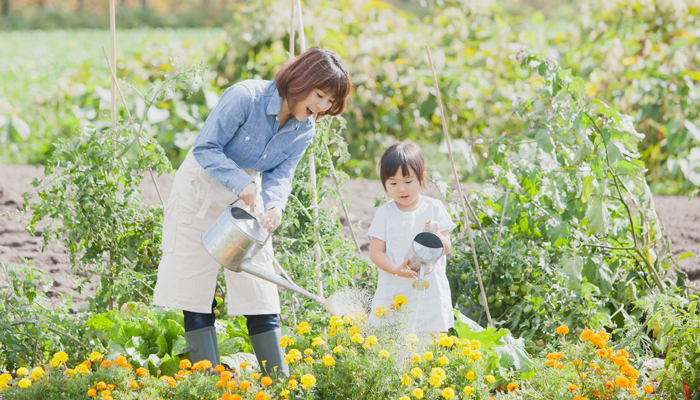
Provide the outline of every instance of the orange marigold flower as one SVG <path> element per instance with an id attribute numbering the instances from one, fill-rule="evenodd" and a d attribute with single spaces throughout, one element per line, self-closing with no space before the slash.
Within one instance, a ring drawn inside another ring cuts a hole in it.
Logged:
<path id="1" fill-rule="evenodd" d="M 595 352 L 599 355 L 599 356 L 604 358 L 607 357 L 608 353 L 608 351 L 604 349 L 600 349 Z"/>
<path id="2" fill-rule="evenodd" d="M 174 387 L 177 385 L 177 381 L 173 378 L 169 376 L 165 375 L 161 377 L 160 380 L 165 381 L 169 386 Z"/>
<path id="3" fill-rule="evenodd" d="M 592 342 L 592 341 L 595 336 L 594 332 L 593 331 L 589 329 L 585 329 L 580 336 L 582 340 Z"/>
<path id="4" fill-rule="evenodd" d="M 107 389 L 107 386 L 105 382 L 101 381 L 102 382 L 97 383 L 96 388 L 99 390 L 103 390 Z"/>
<path id="5" fill-rule="evenodd" d="M 126 368 L 126 367 L 128 364 L 127 358 L 123 356 L 119 356 L 114 360 L 114 364 L 118 366 Z"/>
<path id="6" fill-rule="evenodd" d="M 627 378 L 623 376 L 619 376 L 615 381 L 616 384 L 621 388 L 625 388 L 629 387 L 630 383 L 630 382 Z"/>
<path id="7" fill-rule="evenodd" d="M 133 388 L 137 388 L 138 387 L 138 383 L 134 380 L 132 380 L 129 382 L 129 386 Z"/>
<path id="8" fill-rule="evenodd" d="M 214 368 L 214 372 L 217 373 L 221 373 L 225 371 L 225 368 L 222 364 L 218 365 Z"/>
<path id="9" fill-rule="evenodd" d="M 228 383 L 225 381 L 219 380 L 216 384 L 215 386 L 218 388 L 220 388 L 226 385 Z"/>
<path id="10" fill-rule="evenodd" d="M 220 379 L 221 381 L 226 382 L 230 380 L 233 376 L 233 373 L 229 371 L 223 371 L 221 374 Z"/>
<path id="11" fill-rule="evenodd" d="M 519 387 L 518 383 L 514 382 L 512 382 L 507 385 L 507 390 L 510 392 L 512 392 L 519 389 Z"/>
<path id="12" fill-rule="evenodd" d="M 603 340 L 607 342 L 610 338 L 610 336 L 607 332 L 603 331 L 599 331 L 595 334 L 597 335 L 603 339 Z"/>
<path id="13" fill-rule="evenodd" d="M 101 367 L 110 368 L 111 368 L 111 361 L 107 360 L 104 360 L 100 365 Z"/>
<path id="14" fill-rule="evenodd" d="M 635 396 L 639 396 L 640 395 L 636 388 L 632 387 L 630 388 L 629 389 L 629 393 Z"/>
<path id="15" fill-rule="evenodd" d="M 629 354 L 625 349 L 621 349 L 616 353 L 622 357 L 629 358 Z"/>
<path id="16" fill-rule="evenodd" d="M 250 365 L 246 362 L 243 362 L 240 364 L 240 368 L 244 370 L 246 370 L 246 368 Z"/>
<path id="17" fill-rule="evenodd" d="M 149 374 L 149 371 L 145 368 L 141 367 L 136 370 L 136 373 L 142 377 L 143 378 Z"/>
<path id="18" fill-rule="evenodd" d="M 234 394 L 230 396 L 230 400 L 242 400 L 241 396 L 237 394 Z"/>
<path id="19" fill-rule="evenodd" d="M 113 400 L 113 397 L 109 395 L 105 395 L 102 400 Z"/>
<path id="20" fill-rule="evenodd" d="M 607 343 L 607 341 L 600 336 L 599 335 L 595 335 L 593 338 L 592 343 L 597 347 L 601 348 L 601 349 L 605 347 Z"/>
<path id="21" fill-rule="evenodd" d="M 262 378 L 261 381 L 260 381 L 262 385 L 267 386 L 271 385 L 272 383 L 272 379 L 270 377 L 266 376 Z"/>
<path id="22" fill-rule="evenodd" d="M 612 390 L 614 387 L 614 383 L 611 381 L 606 381 L 605 384 L 606 388 L 610 390 Z"/>
<path id="23" fill-rule="evenodd" d="M 625 366 L 629 363 L 627 358 L 623 357 L 615 357 L 614 360 L 611 356 L 611 361 L 612 361 L 621 368 Z"/>
<path id="24" fill-rule="evenodd" d="M 654 391 L 654 390 L 651 386 L 647 385 L 644 385 L 643 387 L 643 391 L 648 394 L 652 394 Z"/>
<path id="25" fill-rule="evenodd" d="M 96 395 L 97 393 L 97 391 L 93 388 L 92 388 L 87 391 L 87 395 L 88 397 L 92 397 Z"/>
<path id="26" fill-rule="evenodd" d="M 259 391 L 255 396 L 255 400 L 268 400 L 269 398 L 269 396 L 263 391 Z"/>
<path id="27" fill-rule="evenodd" d="M 250 389 L 251 383 L 247 380 L 245 380 L 241 382 L 240 387 L 243 390 L 247 390 L 249 387 Z"/>
<path id="28" fill-rule="evenodd" d="M 192 367 L 192 365 L 191 361 L 187 359 L 182 359 L 179 364 L 179 368 L 185 370 L 183 369 L 188 369 Z"/>
<path id="29" fill-rule="evenodd" d="M 553 360 L 548 360 L 547 362 L 547 366 L 552 367 L 557 364 L 557 362 Z"/>
<path id="30" fill-rule="evenodd" d="M 575 396 L 573 400 L 589 400 L 581 396 L 576 395 L 578 396 Z"/>
<path id="31" fill-rule="evenodd" d="M 621 367 L 621 372 L 625 375 L 633 379 L 634 381 L 639 376 L 639 372 L 636 369 L 629 365 L 626 365 Z"/>
<path id="32" fill-rule="evenodd" d="M 564 335 L 569 333 L 569 329 L 568 326 L 564 325 L 562 325 L 558 327 L 556 332 L 559 334 Z"/>
<path id="33" fill-rule="evenodd" d="M 555 366 L 556 369 L 563 369 L 564 367 L 565 366 L 561 363 L 557 363 Z"/>
<path id="34" fill-rule="evenodd" d="M 578 390 L 579 387 L 578 386 L 574 384 L 570 384 L 569 387 L 569 391 L 570 389 L 571 393 L 573 393 L 577 390 Z"/>

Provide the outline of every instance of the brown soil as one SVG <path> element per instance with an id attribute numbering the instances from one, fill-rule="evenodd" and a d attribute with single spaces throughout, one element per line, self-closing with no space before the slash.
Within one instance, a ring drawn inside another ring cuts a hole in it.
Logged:
<path id="1" fill-rule="evenodd" d="M 68 257 L 58 243 L 52 243 L 42 251 L 42 239 L 40 230 L 35 237 L 24 230 L 18 211 L 23 201 L 22 193 L 35 191 L 30 183 L 36 177 L 43 177 L 43 166 L 34 166 L 0 165 L 0 214 L 11 213 L 0 217 L 0 259 L 8 266 L 24 264 L 22 258 L 32 261 L 34 265 L 48 272 L 53 281 L 53 287 L 48 294 L 52 300 L 57 301 L 60 294 L 74 295 L 75 306 L 80 306 L 84 301 L 84 296 L 94 293 L 96 282 L 88 284 L 81 297 L 74 288 L 74 281 Z M 673 254 L 677 258 L 686 251 L 697 253 L 700 240 L 700 198 L 696 197 L 689 200 L 684 196 L 655 196 L 657 210 L 664 226 L 673 244 Z M 369 244 L 366 234 L 375 212 L 375 199 L 384 192 L 380 181 L 356 179 L 345 183 L 342 189 L 343 193 L 349 199 L 349 216 L 355 228 L 359 244 L 366 256 Z M 700 279 L 700 259 L 694 257 L 679 261 L 680 268 L 687 272 L 692 281 Z M 143 179 L 143 195 L 146 202 L 150 204 L 156 203 L 158 199 L 150 179 Z M 161 192 L 167 197 L 172 184 L 172 176 L 166 175 L 158 179 Z M 344 217 L 340 218 L 349 237 L 350 232 Z M 6 284 L 4 273 L 0 273 L 0 287 Z M 433 188 L 429 188 L 427 195 L 435 196 L 438 192 Z"/>

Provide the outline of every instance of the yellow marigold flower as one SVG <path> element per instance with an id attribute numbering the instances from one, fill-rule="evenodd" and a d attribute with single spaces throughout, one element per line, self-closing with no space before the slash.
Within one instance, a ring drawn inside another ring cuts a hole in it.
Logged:
<path id="1" fill-rule="evenodd" d="M 375 315 L 376 317 L 381 319 L 387 316 L 388 316 L 388 312 L 389 310 L 387 308 L 380 306 L 378 307 L 377 307 L 375 311 Z"/>
<path id="2" fill-rule="evenodd" d="M 360 344 L 364 342 L 364 339 L 360 333 L 357 333 L 351 336 L 351 340 L 352 342 Z"/>
<path id="3" fill-rule="evenodd" d="M 512 382 L 507 385 L 507 390 L 510 392 L 512 392 L 519 389 L 519 387 L 518 383 L 514 382 Z"/>
<path id="4" fill-rule="evenodd" d="M 302 359 L 302 355 L 300 351 L 297 349 L 291 349 L 287 355 L 285 355 L 284 360 L 286 364 L 291 364 Z"/>
<path id="5" fill-rule="evenodd" d="M 67 354 L 65 352 L 61 351 L 56 353 L 55 353 L 53 358 L 49 364 L 53 367 L 57 367 L 62 364 L 66 362 L 67 362 L 68 358 Z"/>
<path id="6" fill-rule="evenodd" d="M 32 381 L 30 379 L 24 378 L 20 380 L 18 384 L 19 387 L 24 389 L 29 387 L 32 385 Z"/>
<path id="7" fill-rule="evenodd" d="M 269 398 L 269 396 L 263 391 L 259 391 L 255 396 L 255 400 L 268 400 Z"/>
<path id="8" fill-rule="evenodd" d="M 438 341 L 439 345 L 442 347 L 451 347 L 454 343 L 453 338 L 445 335 L 445 337 L 441 337 Z"/>
<path id="9" fill-rule="evenodd" d="M 378 340 L 376 336 L 372 335 L 369 335 L 366 339 L 363 345 L 363 348 L 368 349 L 366 348 L 370 348 L 378 344 Z"/>
<path id="10" fill-rule="evenodd" d="M 629 387 L 630 383 L 630 382 L 627 378 L 623 376 L 618 376 L 620 377 L 616 378 L 615 383 L 621 388 L 625 388 Z"/>
<path id="11" fill-rule="evenodd" d="M 298 388 L 298 381 L 295 379 L 290 379 L 289 383 L 288 384 L 288 388 L 292 390 L 294 390 Z"/>
<path id="12" fill-rule="evenodd" d="M 442 390 L 441 394 L 443 398 L 448 399 L 454 399 L 455 397 L 455 393 L 453 389 L 451 388 L 446 388 Z"/>
<path id="13" fill-rule="evenodd" d="M 489 383 L 493 383 L 495 382 L 495 378 L 494 376 L 489 374 L 490 375 L 486 375 L 485 378 Z"/>
<path id="14" fill-rule="evenodd" d="M 279 347 L 284 348 L 285 348 L 293 344 L 294 342 L 294 337 L 284 336 L 280 339 L 280 342 Z"/>
<path id="15" fill-rule="evenodd" d="M 400 295 L 394 298 L 394 305 L 396 309 L 400 309 L 403 305 L 407 304 L 407 301 L 405 297 Z"/>
<path id="16" fill-rule="evenodd" d="M 424 397 L 424 393 L 422 389 L 418 388 L 416 388 L 412 391 L 412 395 L 417 399 L 421 399 Z"/>
<path id="17" fill-rule="evenodd" d="M 434 356 L 432 352 L 428 351 L 423 354 L 423 358 L 427 361 L 431 361 L 432 360 Z"/>
<path id="18" fill-rule="evenodd" d="M 332 316 L 329 322 L 329 323 L 332 327 L 336 327 L 344 325 L 344 323 L 343 319 L 337 316 Z"/>
<path id="19" fill-rule="evenodd" d="M 320 337 L 317 337 L 312 340 L 312 346 L 317 347 L 319 347 L 326 344 L 326 343 L 324 339 Z"/>
<path id="20" fill-rule="evenodd" d="M 332 355 L 328 354 L 327 354 L 322 357 L 323 364 L 328 367 L 334 366 L 336 363 L 336 362 Z"/>
<path id="21" fill-rule="evenodd" d="M 127 384 L 131 387 L 134 388 L 138 388 L 138 384 L 137 381 L 133 380 L 132 380 Z"/>
<path id="22" fill-rule="evenodd" d="M 469 370 L 466 375 L 466 379 L 471 380 L 473 380 L 475 378 L 475 374 L 473 370 Z"/>
<path id="23" fill-rule="evenodd" d="M 285 397 L 283 398 L 287 398 L 289 394 L 289 390 L 285 389 L 280 392 L 280 396 Z"/>
<path id="24" fill-rule="evenodd" d="M 568 326 L 564 325 L 562 325 L 557 328 L 556 332 L 561 335 L 565 335 L 569 333 L 569 329 Z"/>
<path id="25" fill-rule="evenodd" d="M 470 347 L 475 350 L 479 350 L 481 347 L 481 342 L 478 340 L 472 340 L 470 343 Z"/>
<path id="26" fill-rule="evenodd" d="M 643 389 L 644 392 L 648 394 L 652 394 L 654 391 L 654 390 L 651 386 L 647 385 L 644 385 L 642 389 Z"/>
<path id="27" fill-rule="evenodd" d="M 126 367 L 128 364 L 127 358 L 123 356 L 119 356 L 114 360 L 114 364 L 118 366 L 126 368 Z"/>
<path id="28" fill-rule="evenodd" d="M 474 393 L 474 389 L 470 386 L 465 386 L 463 390 L 463 391 L 466 396 L 470 396 Z"/>
<path id="29" fill-rule="evenodd" d="M 437 359 L 437 362 L 442 365 L 447 365 L 449 363 L 449 359 L 448 357 L 443 355 Z"/>
<path id="30" fill-rule="evenodd" d="M 408 334 L 406 338 L 407 342 L 414 344 L 417 344 L 419 341 L 419 339 L 417 335 L 415 334 Z"/>
<path id="31" fill-rule="evenodd" d="M 471 357 L 474 351 L 469 347 L 464 346 L 462 350 L 462 355 L 469 357 Z"/>
<path id="32" fill-rule="evenodd" d="M 305 355 L 309 355 L 313 354 L 313 349 L 309 348 L 307 348 L 304 352 Z"/>
<path id="33" fill-rule="evenodd" d="M 309 388 L 315 385 L 316 381 L 316 378 L 311 374 L 304 374 L 300 379 L 301 382 L 304 387 L 308 389 Z"/>
<path id="34" fill-rule="evenodd" d="M 422 369 L 418 367 L 415 367 L 410 370 L 411 375 L 416 378 L 420 377 L 424 374 L 423 373 Z"/>
<path id="35" fill-rule="evenodd" d="M 36 367 L 32 370 L 31 375 L 31 379 L 36 381 L 37 380 L 41 379 L 44 376 L 45 372 L 42 367 Z"/>
<path id="36" fill-rule="evenodd" d="M 77 373 L 88 374 L 89 372 L 89 371 L 86 365 L 82 364 L 81 364 L 77 366 L 76 366 L 75 370 Z"/>
<path id="37" fill-rule="evenodd" d="M 440 387 L 444 383 L 444 379 L 442 377 L 435 375 L 430 375 L 429 379 L 429 383 L 433 386 L 436 387 Z"/>
<path id="38" fill-rule="evenodd" d="M 314 362 L 314 358 L 310 357 L 306 357 L 305 359 L 304 357 L 304 361 L 307 363 L 312 364 Z"/>
<path id="39" fill-rule="evenodd" d="M 243 380 L 240 384 L 240 389 L 245 391 L 246 390 L 251 387 L 251 383 L 247 380 Z"/>
<path id="40" fill-rule="evenodd" d="M 99 352 L 95 351 L 90 354 L 88 359 L 92 362 L 100 362 L 102 361 L 104 356 Z"/>
<path id="41" fill-rule="evenodd" d="M 421 358 L 420 354 L 414 352 L 412 358 L 411 363 L 420 363 L 422 361 Z"/>
<path id="42" fill-rule="evenodd" d="M 405 395 L 398 398 L 400 399 L 397 400 L 410 400 L 410 397 L 409 397 Z"/>
<path id="43" fill-rule="evenodd" d="M 570 389 L 571 393 L 573 393 L 577 390 L 578 390 L 579 387 L 578 386 L 574 384 L 570 384 L 569 387 L 569 391 Z"/>
<path id="44" fill-rule="evenodd" d="M 27 368 L 23 367 L 20 368 L 16 370 L 16 375 L 20 376 L 24 376 L 28 374 L 29 372 Z"/>
<path id="45" fill-rule="evenodd" d="M 472 358 L 477 361 L 480 360 L 480 359 L 482 355 L 480 352 L 475 350 L 471 354 L 471 358 Z"/>
<path id="46" fill-rule="evenodd" d="M 337 354 L 341 353 L 344 349 L 340 344 L 333 349 L 333 351 L 336 355 Z M 381 356 L 381 351 L 380 354 Z"/>
<path id="47" fill-rule="evenodd" d="M 87 391 L 87 396 L 90 397 L 94 397 L 97 393 L 97 391 L 93 388 L 92 388 Z"/>
<path id="48" fill-rule="evenodd" d="M 410 377 L 408 374 L 404 374 L 400 381 L 405 386 L 409 386 L 411 383 L 412 382 Z"/>
<path id="49" fill-rule="evenodd" d="M 298 325 L 297 329 L 297 333 L 301 335 L 308 333 L 311 331 L 311 328 L 308 322 L 302 322 Z"/>

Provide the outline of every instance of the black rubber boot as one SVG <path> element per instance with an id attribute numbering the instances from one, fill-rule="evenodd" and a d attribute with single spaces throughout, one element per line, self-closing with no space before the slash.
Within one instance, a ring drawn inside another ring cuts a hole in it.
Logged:
<path id="1" fill-rule="evenodd" d="M 209 360 L 212 364 L 212 368 L 220 364 L 220 360 L 216 332 L 215 327 L 210 326 L 187 332 L 184 334 L 187 344 L 186 351 L 189 351 L 191 360 L 193 364 L 203 360 Z"/>
<path id="2" fill-rule="evenodd" d="M 281 374 L 288 378 L 289 374 L 289 368 L 284 362 L 284 350 L 279 346 L 282 335 L 280 328 L 262 333 L 249 336 L 254 351 L 260 365 L 262 371 L 269 376 L 277 376 Z"/>

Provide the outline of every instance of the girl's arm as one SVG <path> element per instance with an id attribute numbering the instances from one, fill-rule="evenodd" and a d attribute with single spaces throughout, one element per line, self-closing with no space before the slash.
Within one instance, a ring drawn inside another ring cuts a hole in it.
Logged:
<path id="1" fill-rule="evenodd" d="M 398 266 L 386 255 L 386 242 L 376 238 L 372 237 L 370 244 L 370 260 L 381 269 L 393 275 L 396 275 L 407 278 L 415 279 L 417 275 L 415 272 L 407 268 L 408 259 Z"/>
<path id="2" fill-rule="evenodd" d="M 443 243 L 444 249 L 444 253 L 447 254 L 451 251 L 451 242 L 449 234 L 449 231 L 445 230 L 446 231 L 439 232 L 439 223 L 435 220 L 435 226 L 433 232 L 440 238 Z M 430 228 L 432 220 L 427 220 L 424 229 L 426 232 L 430 231 Z"/>

